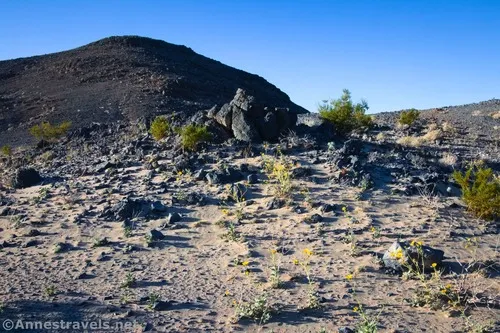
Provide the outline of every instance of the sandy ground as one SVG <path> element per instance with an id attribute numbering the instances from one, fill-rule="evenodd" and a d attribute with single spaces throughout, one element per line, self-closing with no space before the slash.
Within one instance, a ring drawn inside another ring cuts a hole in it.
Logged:
<path id="1" fill-rule="evenodd" d="M 225 196 L 222 188 L 194 180 L 188 175 L 175 176 L 176 180 L 168 183 L 167 193 L 158 193 L 166 178 L 163 174 L 146 181 L 147 170 L 137 167 L 117 170 L 119 175 L 128 175 L 127 180 L 97 175 L 72 179 L 68 188 L 50 185 L 31 187 L 8 195 L 17 201 L 14 207 L 26 214 L 26 221 L 16 221 L 12 216 L 0 218 L 1 240 L 15 245 L 0 250 L 0 299 L 2 306 L 1 318 L 85 320 L 97 319 L 136 323 L 135 331 L 149 330 L 167 332 L 335 332 L 342 326 L 353 327 L 361 318 L 354 308 L 361 305 L 369 315 L 378 316 L 379 332 L 465 332 L 465 319 L 445 311 L 434 311 L 426 307 L 412 307 L 407 301 L 419 286 L 419 282 L 388 274 L 380 267 L 377 258 L 396 240 L 417 240 L 446 252 L 443 282 L 452 284 L 456 278 L 448 270 L 460 271 L 460 266 L 478 260 L 499 261 L 499 234 L 486 233 L 484 223 L 470 217 L 460 208 L 449 208 L 450 198 L 405 197 L 391 194 L 390 189 L 368 191 L 364 199 L 357 198 L 358 189 L 329 182 L 333 171 L 324 164 L 312 165 L 314 180 L 294 180 L 293 200 L 304 210 L 301 214 L 292 206 L 268 211 L 266 204 L 272 197 L 273 183 L 262 180 L 259 184 L 249 185 L 242 220 L 234 226 L 243 240 L 230 242 L 221 236 L 227 231 L 218 221 L 235 219 L 236 204 L 220 207 L 213 199 Z M 170 210 L 183 214 L 179 229 L 161 231 L 166 237 L 152 248 L 146 246 L 145 234 L 154 227 L 160 229 L 166 219 L 137 219 L 130 237 L 125 237 L 121 221 L 105 221 L 97 216 L 108 199 L 117 202 L 129 191 L 141 195 L 152 194 L 170 207 L 172 195 L 185 191 L 201 192 L 210 199 L 205 206 L 173 206 Z M 266 295 L 269 305 L 275 310 L 270 321 L 264 324 L 248 320 L 232 323 L 237 303 L 250 302 L 259 295 Z M 498 301 L 500 285 L 497 274 L 486 276 L 474 272 L 467 278 L 478 298 Z M 470 305 L 471 322 L 482 323 L 498 321 L 500 311 L 496 302 L 496 308 L 479 305 Z M 308 284 L 302 266 L 296 262 L 308 262 L 310 275 L 322 304 L 319 309 L 302 309 L 308 301 Z M 148 308 L 148 296 L 155 293 L 164 301 L 176 301 L 166 311 L 153 311 Z M 273 255 L 278 263 L 282 289 L 269 288 Z M 228 163 L 245 163 L 258 168 L 261 157 L 250 159 L 228 159 Z M 302 221 L 315 213 L 321 214 L 324 220 L 317 224 L 308 224 Z M 323 213 L 315 203 L 336 204 L 334 212 Z M 56 243 L 70 243 L 73 249 L 55 254 Z M 130 288 L 120 287 L 127 275 L 135 277 L 136 283 Z M 106 237 L 111 243 L 101 247 L 92 247 L 94 240 Z M 305 154 L 295 154 L 292 159 L 306 166 Z M 48 189 L 47 197 L 35 203 L 42 187 Z M 76 224 L 75 217 L 85 209 L 90 212 Z M 95 188 L 107 181 L 115 191 Z M 356 247 L 345 239 L 351 229 Z M 40 230 L 40 235 L 28 236 L 32 229 Z M 37 245 L 25 247 L 32 240 L 38 241 Z M 313 253 L 309 256 L 303 252 L 306 248 Z M 345 277 L 350 274 L 354 276 L 349 282 Z M 131 245 L 136 250 L 126 251 Z"/>

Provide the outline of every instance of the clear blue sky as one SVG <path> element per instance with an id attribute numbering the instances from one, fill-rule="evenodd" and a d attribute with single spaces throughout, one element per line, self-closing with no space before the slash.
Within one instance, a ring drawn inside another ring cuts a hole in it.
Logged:
<path id="1" fill-rule="evenodd" d="M 354 99 L 366 98 L 372 112 L 453 105 L 485 100 L 500 96 L 500 0 L 421 0 L 283 1 L 279 0 L 229 1 L 142 1 L 10 0 L 0 0 L 0 60 L 54 52 L 73 48 L 112 35 L 142 35 L 188 46 L 197 52 L 227 64 L 262 76 L 288 94 L 293 101 L 314 112 L 320 100 L 339 96 L 343 88 L 351 89 Z"/>

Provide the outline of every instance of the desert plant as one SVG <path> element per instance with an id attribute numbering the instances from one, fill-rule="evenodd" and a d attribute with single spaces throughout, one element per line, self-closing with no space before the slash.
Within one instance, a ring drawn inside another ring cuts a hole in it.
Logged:
<path id="1" fill-rule="evenodd" d="M 271 316 L 272 310 L 268 304 L 266 295 L 260 295 L 254 299 L 253 303 L 240 303 L 236 305 L 236 312 L 234 318 L 235 321 L 239 321 L 241 319 L 252 319 L 261 324 L 265 323 L 270 320 Z"/>
<path id="2" fill-rule="evenodd" d="M 305 274 L 307 280 L 308 286 L 308 299 L 306 304 L 302 309 L 316 309 L 320 307 L 320 301 L 318 293 L 316 284 L 313 277 L 311 270 L 311 258 L 315 253 L 311 250 L 307 248 L 303 250 L 304 258 L 303 260 L 294 259 L 294 264 L 301 266 Z"/>
<path id="3" fill-rule="evenodd" d="M 55 286 L 51 285 L 46 287 L 45 286 L 44 291 L 45 295 L 49 297 L 54 296 L 57 292 L 57 288 Z"/>
<path id="4" fill-rule="evenodd" d="M 292 192 L 293 188 L 292 179 L 292 170 L 293 164 L 281 154 L 279 158 L 274 157 L 270 157 L 263 154 L 262 156 L 263 162 L 263 170 L 269 179 L 277 181 L 274 187 L 274 195 L 281 198 L 286 198 L 290 196 Z"/>
<path id="5" fill-rule="evenodd" d="M 153 310 L 154 310 L 156 304 L 160 301 L 161 297 L 160 295 L 154 292 L 151 292 L 148 296 L 147 307 L 148 309 Z"/>
<path id="6" fill-rule="evenodd" d="M 224 239 L 228 241 L 239 242 L 243 239 L 241 235 L 236 231 L 234 223 L 230 222 L 229 223 L 225 223 L 226 233 L 224 233 L 221 237 Z"/>
<path id="7" fill-rule="evenodd" d="M 154 139 L 158 141 L 164 138 L 169 134 L 170 130 L 170 125 L 166 117 L 162 116 L 159 116 L 155 118 L 151 124 L 150 128 L 150 132 Z"/>
<path id="8" fill-rule="evenodd" d="M 418 119 L 420 114 L 418 110 L 414 109 L 409 109 L 411 110 L 406 110 L 401 112 L 400 114 L 399 121 L 398 119 L 399 124 L 404 125 L 410 126 L 414 124 L 417 119 Z"/>
<path id="9" fill-rule="evenodd" d="M 379 322 L 380 311 L 377 316 L 371 316 L 366 313 L 364 309 L 362 304 L 358 304 L 358 306 L 354 307 L 353 311 L 360 316 L 360 320 L 356 326 L 355 333 L 375 333 L 379 332 L 377 327 Z"/>
<path id="10" fill-rule="evenodd" d="M 12 150 L 11 146 L 7 145 L 5 145 L 0 148 L 0 150 L 1 154 L 7 157 L 11 156 L 12 154 Z"/>
<path id="11" fill-rule="evenodd" d="M 334 99 L 325 102 L 319 106 L 320 117 L 333 124 L 338 134 L 345 135 L 357 129 L 368 128 L 373 125 L 373 119 L 364 113 L 368 110 L 368 104 L 364 100 L 359 103 L 353 104 L 351 97 L 350 90 L 344 89 L 340 99 Z"/>
<path id="12" fill-rule="evenodd" d="M 124 281 L 121 283 L 120 287 L 123 288 L 129 288 L 133 287 L 136 283 L 137 282 L 135 277 L 134 277 L 132 273 L 128 272 L 125 277 Z"/>
<path id="13" fill-rule="evenodd" d="M 464 173 L 457 171 L 453 172 L 453 177 L 460 186 L 462 190 L 462 198 L 466 205 L 469 211 L 479 218 L 494 219 L 500 216 L 500 181 L 493 173 L 492 169 L 481 166 L 476 166 L 472 165 Z"/>
<path id="14" fill-rule="evenodd" d="M 71 126 L 71 122 L 66 121 L 57 125 L 53 125 L 48 122 L 42 122 L 41 124 L 32 126 L 29 131 L 36 139 L 48 141 L 53 141 L 58 139 L 66 134 Z"/>
<path id="15" fill-rule="evenodd" d="M 270 268 L 269 280 L 271 288 L 278 288 L 282 287 L 282 282 L 280 278 L 280 264 L 277 250 L 273 249 L 271 252 L 270 263 L 271 261 Z"/>
<path id="16" fill-rule="evenodd" d="M 206 126 L 197 125 L 193 124 L 190 124 L 176 130 L 181 137 L 181 144 L 184 150 L 194 151 L 198 148 L 199 143 L 209 141 L 212 137 Z"/>
<path id="17" fill-rule="evenodd" d="M 107 238 L 108 237 L 99 238 L 97 237 L 93 239 L 92 248 L 102 247 L 107 246 L 111 243 L 110 242 Z"/>

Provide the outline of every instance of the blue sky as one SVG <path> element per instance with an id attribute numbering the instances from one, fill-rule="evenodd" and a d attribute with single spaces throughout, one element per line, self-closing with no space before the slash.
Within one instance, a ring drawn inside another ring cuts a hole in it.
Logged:
<path id="1" fill-rule="evenodd" d="M 294 102 L 314 112 L 321 100 L 340 96 L 343 87 L 350 89 L 355 100 L 366 98 L 372 112 L 453 105 L 479 101 L 500 97 L 500 0 L 421 0 L 283 1 L 279 0 L 229 1 L 126 1 L 0 0 L 0 60 L 54 52 L 73 48 L 112 35 L 141 35 L 188 46 L 199 53 L 227 64 L 262 76 L 288 94 Z"/>

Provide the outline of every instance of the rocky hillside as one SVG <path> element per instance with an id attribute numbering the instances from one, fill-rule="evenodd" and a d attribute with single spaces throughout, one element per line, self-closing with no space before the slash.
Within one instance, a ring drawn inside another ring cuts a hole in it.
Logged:
<path id="1" fill-rule="evenodd" d="M 198 54 L 187 47 L 152 39 L 134 36 L 106 38 L 76 49 L 52 54 L 4 61 L 0 61 L 0 145 L 7 144 L 15 145 L 31 142 L 26 130 L 31 126 L 42 121 L 58 122 L 71 121 L 76 128 L 96 122 L 105 123 L 134 120 L 141 117 L 149 118 L 154 115 L 175 112 L 188 116 L 198 111 L 229 103 L 239 87 L 258 99 L 261 104 L 271 108 L 288 108 L 291 113 L 306 113 L 305 109 L 291 102 L 287 95 L 261 77 L 231 67 Z"/>

